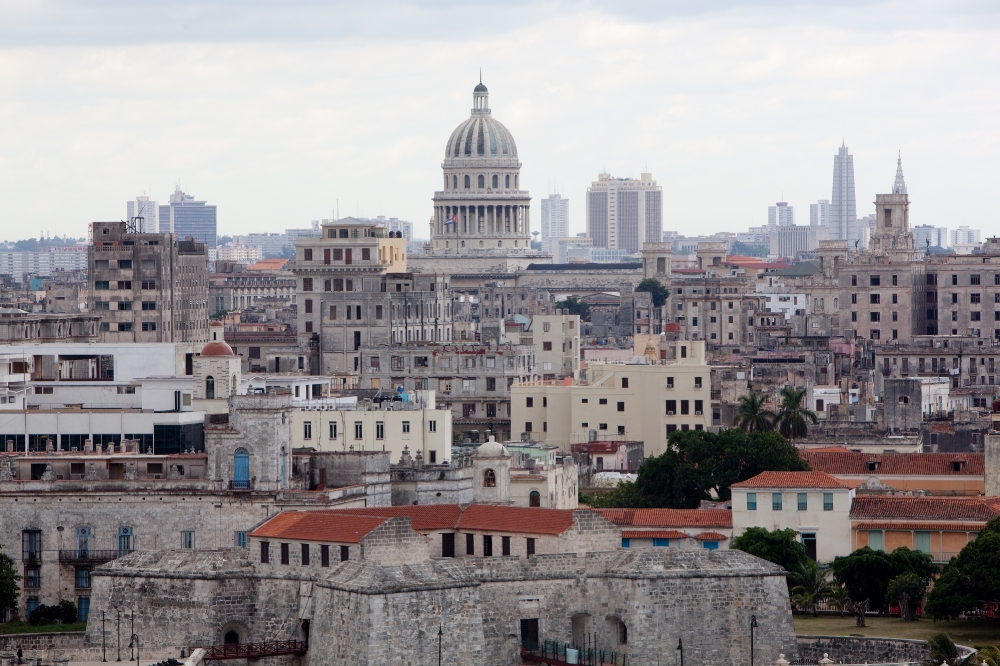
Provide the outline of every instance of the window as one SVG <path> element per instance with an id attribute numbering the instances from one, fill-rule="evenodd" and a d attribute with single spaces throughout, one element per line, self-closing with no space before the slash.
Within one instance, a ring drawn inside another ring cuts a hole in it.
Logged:
<path id="1" fill-rule="evenodd" d="M 628 538 L 622 538 L 621 540 L 621 544 L 622 548 L 630 548 L 630 539 Z"/>
<path id="2" fill-rule="evenodd" d="M 118 531 L 118 550 L 124 552 L 129 552 L 133 550 L 133 529 L 129 526 L 121 526 Z"/>
<path id="3" fill-rule="evenodd" d="M 750 511 L 755 511 L 757 508 L 757 496 L 755 492 L 749 492 L 746 494 L 747 510 Z"/>
<path id="4" fill-rule="evenodd" d="M 354 433 L 356 441 L 357 440 L 363 439 L 363 423 L 360 421 L 355 421 L 354 426 L 355 433 Z"/>
<path id="5" fill-rule="evenodd" d="M 782 493 L 772 493 L 772 511 L 782 511 Z"/>
<path id="6" fill-rule="evenodd" d="M 501 538 L 502 556 L 511 556 L 511 536 L 502 536 Z"/>
<path id="7" fill-rule="evenodd" d="M 437 427 L 436 420 L 432 420 L 428 421 L 428 432 L 437 432 Z"/>
<path id="8" fill-rule="evenodd" d="M 313 251 L 311 248 L 303 249 L 303 257 L 304 261 L 313 261 Z"/>
<path id="9" fill-rule="evenodd" d="M 552 351 L 552 342 L 550 341 L 544 341 L 543 344 L 543 351 Z"/>
<path id="10" fill-rule="evenodd" d="M 823 492 L 823 511 L 833 511 L 833 492 Z"/>
<path id="11" fill-rule="evenodd" d="M 617 405 L 617 411 L 620 412 L 624 412 L 625 410 L 625 403 L 623 402 L 618 402 Z"/>
<path id="12" fill-rule="evenodd" d="M 695 415 L 703 415 L 703 400 L 695 400 L 694 403 Z"/>
<path id="13" fill-rule="evenodd" d="M 492 540 L 492 535 L 483 535 L 483 556 L 487 557 L 491 557 L 493 555 Z"/>
<path id="14" fill-rule="evenodd" d="M 873 550 L 881 551 L 884 550 L 884 532 L 879 530 L 868 530 L 868 546 Z"/>
<path id="15" fill-rule="evenodd" d="M 376 440 L 380 440 L 384 439 L 384 422 L 379 420 L 376 424 Z"/>
<path id="16" fill-rule="evenodd" d="M 931 553 L 930 536 L 931 536 L 929 531 L 915 531 L 915 544 L 916 550 L 929 555 Z"/>
<path id="17" fill-rule="evenodd" d="M 312 278 L 303 278 L 302 283 L 302 287 L 303 291 L 309 292 L 313 291 L 313 282 Z"/>
<path id="18" fill-rule="evenodd" d="M 879 322 L 880 320 L 880 313 L 876 311 L 877 312 L 870 312 L 870 321 L 873 322 Z"/>
<path id="19" fill-rule="evenodd" d="M 349 560 L 349 546 L 341 545 L 340 548 L 340 558 L 341 562 Z"/>
<path id="20" fill-rule="evenodd" d="M 156 290 L 156 280 L 145 280 L 141 282 L 141 289 L 146 290 Z"/>
<path id="21" fill-rule="evenodd" d="M 808 510 L 808 494 L 800 492 L 801 493 L 797 493 L 797 510 L 802 511 Z"/>
<path id="22" fill-rule="evenodd" d="M 653 547 L 669 547 L 670 543 L 670 540 L 665 538 L 653 538 Z"/>
<path id="23" fill-rule="evenodd" d="M 410 432 L 410 421 L 402 421 L 402 432 L 405 434 Z"/>
<path id="24" fill-rule="evenodd" d="M 627 377 L 623 377 L 622 379 L 621 377 L 621 388 L 625 389 L 629 388 L 629 381 Z"/>
<path id="25" fill-rule="evenodd" d="M 110 285 L 109 281 L 95 281 L 95 290 L 110 290 Z"/>
<path id="26" fill-rule="evenodd" d="M 880 304 L 880 294 L 874 293 L 876 294 L 870 294 L 870 304 Z"/>
<path id="27" fill-rule="evenodd" d="M 698 389 L 702 388 L 702 377 L 695 377 L 694 380 L 694 389 Z"/>
<path id="28" fill-rule="evenodd" d="M 982 284 L 981 283 L 981 276 L 978 274 L 974 274 L 970 275 L 970 285 L 974 285 L 973 286 Z"/>
<path id="29" fill-rule="evenodd" d="M 89 617 L 90 597 L 78 597 L 77 613 L 79 621 L 86 622 Z"/>
<path id="30" fill-rule="evenodd" d="M 667 377 L 667 379 L 666 388 L 671 389 L 675 388 L 674 387 L 674 378 L 672 377 Z"/>
<path id="31" fill-rule="evenodd" d="M 288 543 L 280 543 L 280 563 L 283 565 L 289 565 L 290 561 L 290 554 L 289 556 L 290 549 Z"/>
<path id="32" fill-rule="evenodd" d="M 530 538 L 526 538 L 526 552 L 528 559 L 535 554 L 535 538 L 528 537 Z"/>
<path id="33" fill-rule="evenodd" d="M 871 275 L 870 278 L 870 286 L 880 286 L 880 276 L 878 275 Z"/>
<path id="34" fill-rule="evenodd" d="M 680 403 L 681 410 L 680 411 L 681 415 L 689 415 L 689 400 L 681 400 Z"/>
<path id="35" fill-rule="evenodd" d="M 496 391 L 496 377 L 486 377 L 486 391 Z"/>
<path id="36" fill-rule="evenodd" d="M 260 562 L 265 564 L 269 563 L 269 542 L 260 542 Z"/>
<path id="37" fill-rule="evenodd" d="M 154 311 L 157 309 L 155 301 L 141 301 L 141 309 L 144 311 Z"/>
<path id="38" fill-rule="evenodd" d="M 608 404 L 608 400 L 605 398 L 600 398 L 599 400 L 599 404 L 601 405 L 605 405 Z"/>
<path id="39" fill-rule="evenodd" d="M 36 589 L 40 588 L 40 569 L 36 567 L 25 568 L 24 583 L 24 587 L 27 588 Z"/>
<path id="40" fill-rule="evenodd" d="M 234 534 L 234 544 L 236 547 L 245 548 L 247 547 L 247 532 L 243 531 L 236 531 Z"/>
<path id="41" fill-rule="evenodd" d="M 310 548 L 309 544 L 301 544 L 301 562 L 302 566 L 308 566 L 310 563 Z"/>
<path id="42" fill-rule="evenodd" d="M 337 439 L 338 433 L 338 422 L 329 422 L 329 439 Z"/>
<path id="43" fill-rule="evenodd" d="M 526 407 L 529 408 L 533 407 L 533 397 L 526 397 Z"/>
<path id="44" fill-rule="evenodd" d="M 146 332 L 153 331 L 157 330 L 157 322 L 142 322 L 141 330 Z"/>
<path id="45" fill-rule="evenodd" d="M 466 554 L 471 556 L 475 555 L 474 540 L 474 534 L 466 534 Z"/>
<path id="46" fill-rule="evenodd" d="M 851 302 L 852 304 L 856 304 L 858 302 L 857 299 L 857 294 L 851 294 Z"/>
<path id="47" fill-rule="evenodd" d="M 320 545 L 321 555 L 321 567 L 330 567 L 330 556 L 329 545 Z"/>
<path id="48" fill-rule="evenodd" d="M 181 531 L 181 548 L 186 549 L 195 549 L 195 531 Z"/>
<path id="49" fill-rule="evenodd" d="M 666 415 L 676 415 L 676 400 L 666 400 Z"/>
<path id="50" fill-rule="evenodd" d="M 303 438 L 309 441 L 312 437 L 312 426 L 311 422 L 303 422 Z"/>
<path id="51" fill-rule="evenodd" d="M 313 314 L 313 303 L 312 299 L 305 299 L 304 304 L 304 312 L 307 314 Z"/>
<path id="52" fill-rule="evenodd" d="M 370 248 L 362 248 L 362 260 L 365 261 L 370 261 Z"/>
<path id="53" fill-rule="evenodd" d="M 489 488 L 496 487 L 496 476 L 494 471 L 490 469 L 484 470 L 483 481 L 483 486 Z"/>

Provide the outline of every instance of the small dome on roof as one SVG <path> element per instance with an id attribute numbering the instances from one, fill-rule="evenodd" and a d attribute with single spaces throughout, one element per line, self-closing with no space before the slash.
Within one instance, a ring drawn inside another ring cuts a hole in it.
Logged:
<path id="1" fill-rule="evenodd" d="M 201 349 L 201 357 L 235 357 L 236 355 L 228 343 L 221 341 L 213 341 L 208 343 Z"/>
<path id="2" fill-rule="evenodd" d="M 223 323 L 217 320 L 215 320 L 211 322 L 210 326 L 213 327 L 224 327 Z"/>
<path id="3" fill-rule="evenodd" d="M 495 458 L 504 457 L 509 457 L 509 452 L 503 445 L 496 441 L 494 436 L 491 435 L 488 441 L 477 448 L 475 454 L 478 457 Z"/>
<path id="4" fill-rule="evenodd" d="M 474 89 L 474 92 L 488 92 L 488 90 L 486 86 L 481 82 L 479 83 L 478 83 Z"/>

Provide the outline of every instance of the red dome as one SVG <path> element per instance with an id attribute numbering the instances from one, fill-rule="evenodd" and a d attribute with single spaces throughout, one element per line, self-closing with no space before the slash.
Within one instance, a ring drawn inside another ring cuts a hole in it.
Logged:
<path id="1" fill-rule="evenodd" d="M 223 341 L 215 341 L 207 343 L 202 349 L 201 354 L 202 357 L 210 356 L 215 357 L 232 357 L 237 356 L 229 344 Z"/>

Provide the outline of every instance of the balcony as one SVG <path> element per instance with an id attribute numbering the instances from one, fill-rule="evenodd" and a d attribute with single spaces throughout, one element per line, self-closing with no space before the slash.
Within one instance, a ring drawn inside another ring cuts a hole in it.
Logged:
<path id="1" fill-rule="evenodd" d="M 62 564 L 99 564 L 111 561 L 130 554 L 133 550 L 110 550 L 74 549 L 72 550 L 59 550 L 59 562 Z"/>
<path id="2" fill-rule="evenodd" d="M 229 490 L 251 490 L 251 480 L 231 480 L 229 483 Z"/>

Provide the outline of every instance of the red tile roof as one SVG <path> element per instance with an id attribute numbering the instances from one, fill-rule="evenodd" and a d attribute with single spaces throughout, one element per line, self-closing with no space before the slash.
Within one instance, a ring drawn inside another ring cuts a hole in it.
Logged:
<path id="1" fill-rule="evenodd" d="M 724 540 L 728 538 L 727 536 L 717 532 L 705 532 L 694 536 L 693 538 L 697 540 L 708 541 L 719 541 Z"/>
<path id="2" fill-rule="evenodd" d="M 976 522 L 953 522 L 941 523 L 920 521 L 916 522 L 908 522 L 873 521 L 869 522 L 863 522 L 853 525 L 854 529 L 863 530 L 924 530 L 958 532 L 977 532 L 985 525 L 986 521 Z"/>
<path id="3" fill-rule="evenodd" d="M 596 511 L 606 519 L 618 525 L 660 527 L 732 527 L 732 511 L 723 509 L 600 509 Z"/>
<path id="4" fill-rule="evenodd" d="M 337 513 L 386 518 L 406 516 L 411 518 L 413 529 L 421 532 L 454 528 L 461 514 L 461 508 L 455 504 L 445 504 L 443 505 L 417 505 L 382 507 L 372 507 L 337 510 Z"/>
<path id="5" fill-rule="evenodd" d="M 457 529 L 466 530 L 486 530 L 486 531 L 558 535 L 569 529 L 573 523 L 573 510 L 515 507 L 508 507 L 473 504 L 463 511 L 457 525 Z"/>
<path id="6" fill-rule="evenodd" d="M 319 541 L 341 543 L 360 543 L 361 538 L 370 533 L 387 520 L 386 518 L 346 515 L 340 511 L 283 511 L 253 531 L 249 536 L 263 538 L 275 538 L 306 541 Z"/>
<path id="7" fill-rule="evenodd" d="M 809 472 L 787 472 L 765 471 L 743 482 L 733 484 L 730 488 L 771 488 L 780 489 L 784 488 L 807 489 L 815 488 L 848 489 L 850 485 L 824 472 L 813 471 Z"/>
<path id="8" fill-rule="evenodd" d="M 622 538 L 631 539 L 685 539 L 690 537 L 687 534 L 674 530 L 622 530 Z"/>
<path id="9" fill-rule="evenodd" d="M 905 497 L 859 496 L 854 499 L 850 514 L 851 520 L 876 520 L 883 521 L 897 519 L 939 521 L 986 521 L 1000 514 L 1000 498 L 968 497 Z"/>
<path id="10" fill-rule="evenodd" d="M 982 476 L 984 472 L 984 453 L 886 453 L 876 454 L 859 452 L 813 449 L 800 451 L 803 458 L 807 460 L 813 470 L 835 475 L 873 475 L 886 476 L 927 475 Z M 962 462 L 961 471 L 953 471 L 952 462 Z M 869 470 L 868 462 L 877 462 L 877 470 Z"/>

